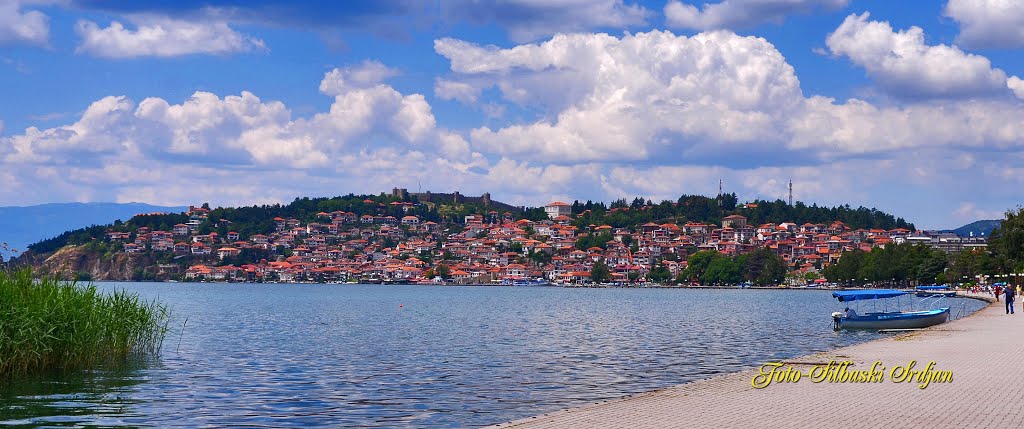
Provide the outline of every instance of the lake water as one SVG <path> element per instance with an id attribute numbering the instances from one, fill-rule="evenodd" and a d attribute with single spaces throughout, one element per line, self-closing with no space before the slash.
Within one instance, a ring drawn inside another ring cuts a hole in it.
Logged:
<path id="1" fill-rule="evenodd" d="M 295 427 L 448 427 L 481 426 L 650 390 L 756 366 L 768 360 L 794 357 L 878 338 L 873 332 L 833 332 L 829 314 L 841 308 L 827 291 L 763 290 L 581 289 L 530 287 L 456 287 L 353 285 L 105 283 L 102 288 L 126 288 L 148 299 L 157 298 L 173 308 L 177 329 L 167 337 L 160 357 L 114 367 L 43 377 L 0 386 L 0 426 Z M 970 299 L 955 299 L 954 314 L 963 304 L 970 313 L 984 304 Z"/>

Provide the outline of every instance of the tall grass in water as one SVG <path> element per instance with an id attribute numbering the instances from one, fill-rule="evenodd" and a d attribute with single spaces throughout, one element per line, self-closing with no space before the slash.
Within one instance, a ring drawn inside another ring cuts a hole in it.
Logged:
<path id="1" fill-rule="evenodd" d="M 136 295 L 121 291 L 106 293 L 99 292 L 95 285 L 64 281 L 49 277 L 34 280 L 30 269 L 22 269 L 14 271 L 0 270 L 0 380 L 41 371 L 79 368 L 125 358 L 134 355 L 158 352 L 168 328 L 169 314 L 166 307 L 156 302 L 141 301 Z"/>

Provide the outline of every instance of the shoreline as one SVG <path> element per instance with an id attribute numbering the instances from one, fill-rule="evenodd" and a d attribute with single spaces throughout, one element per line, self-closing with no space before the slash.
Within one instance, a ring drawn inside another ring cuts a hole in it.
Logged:
<path id="1" fill-rule="evenodd" d="M 848 416 L 840 412 L 830 413 L 798 424 L 785 420 L 761 420 L 757 414 L 739 416 L 734 420 L 729 412 L 750 410 L 742 406 L 730 408 L 731 400 L 722 396 L 746 396 L 743 403 L 747 404 L 753 395 L 762 408 L 766 402 L 776 403 L 780 410 L 794 404 L 778 395 L 755 389 L 751 385 L 753 377 L 759 374 L 761 365 L 649 391 L 490 425 L 488 428 L 533 427 L 688 427 L 812 427 L 826 421 L 837 421 L 835 416 Z M 1001 310 L 994 297 L 983 294 L 958 293 L 957 297 L 968 298 L 988 302 L 985 306 L 969 315 L 921 330 L 903 333 L 821 352 L 780 360 L 785 365 L 815 365 L 839 359 L 855 361 L 864 365 L 878 359 L 866 359 L 856 356 L 866 350 L 893 348 L 916 340 L 924 341 L 940 332 L 969 332 L 950 328 L 963 328 L 965 324 L 972 324 Z M 835 398 L 829 395 L 822 395 L 818 390 L 841 389 L 844 385 L 807 383 L 775 384 L 764 390 L 785 390 L 788 395 L 802 396 L 798 386 L 802 386 L 809 399 L 821 401 Z M 892 421 L 878 420 L 879 424 L 865 426 L 907 426 Z M 899 405 L 899 401 L 886 401 L 883 394 L 866 392 L 876 398 L 882 397 L 882 403 Z M 808 408 L 807 404 L 795 404 L 799 408 L 823 410 L 828 409 L 828 404 Z M 942 427 L 942 424 L 925 423 L 914 427 Z M 933 385 L 932 392 L 948 390 L 944 386 Z M 708 406 L 717 407 L 722 413 L 712 413 Z M 871 387 L 863 384 L 844 387 Z M 894 385 L 884 384 L 880 388 L 892 388 Z M 679 419 L 683 416 L 692 417 L 697 420 Z M 784 414 L 775 417 L 788 417 Z M 937 335 L 941 338 L 950 336 Z"/>
<path id="2" fill-rule="evenodd" d="M 519 285 L 488 283 L 429 283 L 395 282 L 336 283 L 330 282 L 275 282 L 209 281 L 164 280 L 90 280 L 84 282 L 101 283 L 155 283 L 178 284 L 219 284 L 282 285 L 317 285 L 354 286 L 416 286 L 439 287 L 501 287 L 534 288 L 598 289 L 708 289 L 731 290 L 790 290 L 813 291 L 842 291 L 876 289 L 892 289 L 912 292 L 916 288 L 868 287 L 838 287 L 834 288 L 826 287 L 776 286 L 744 286 L 688 285 L 666 285 L 654 284 L 617 286 L 607 285 L 577 285 L 557 284 Z M 976 298 L 965 292 L 954 289 L 959 297 Z"/>

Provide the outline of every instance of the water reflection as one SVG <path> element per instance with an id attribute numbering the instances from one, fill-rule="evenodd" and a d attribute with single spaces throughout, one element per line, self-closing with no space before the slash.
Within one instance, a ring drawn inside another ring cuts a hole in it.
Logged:
<path id="1" fill-rule="evenodd" d="M 184 330 L 168 337 L 159 362 L 144 362 L 127 368 L 98 370 L 8 386 L 0 398 L 0 424 L 29 426 L 284 427 L 458 427 L 483 425 L 649 390 L 745 368 L 770 359 L 789 358 L 879 337 L 871 332 L 832 332 L 829 314 L 838 307 L 826 292 L 733 290 L 572 290 L 553 288 L 308 285 L 121 284 L 149 298 L 159 297 L 173 307 L 179 324 L 189 318 Z M 983 304 L 964 302 L 974 310 Z"/>
<path id="2" fill-rule="evenodd" d="M 0 424 L 10 427 L 81 427 L 84 421 L 91 426 L 134 426 L 128 421 L 133 418 L 141 420 L 145 417 L 136 411 L 136 406 L 145 400 L 134 395 L 135 387 L 148 381 L 143 369 L 158 367 L 159 363 L 153 359 L 133 358 L 123 362 L 105 364 L 93 369 L 73 371 L 59 371 L 22 378 L 9 382 L 0 382 Z"/>

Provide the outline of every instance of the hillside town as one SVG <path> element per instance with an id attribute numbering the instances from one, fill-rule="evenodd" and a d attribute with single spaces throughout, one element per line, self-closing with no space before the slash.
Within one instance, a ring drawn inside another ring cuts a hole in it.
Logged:
<path id="1" fill-rule="evenodd" d="M 838 260 L 844 251 L 859 249 L 867 251 L 893 243 L 920 243 L 949 252 L 986 246 L 984 238 L 962 238 L 955 235 L 896 229 L 852 229 L 838 221 L 825 224 L 770 223 L 751 226 L 740 213 L 723 217 L 720 224 L 688 223 L 647 223 L 631 229 L 603 225 L 573 226 L 572 205 L 555 201 L 543 207 L 548 218 L 541 221 L 518 219 L 509 211 L 464 216 L 462 222 L 441 224 L 415 216 L 363 215 L 342 211 L 316 213 L 316 221 L 305 222 L 292 218 L 273 218 L 273 232 L 244 236 L 236 231 L 199 233 L 199 226 L 209 220 L 209 208 L 189 207 L 188 221 L 165 231 L 141 227 L 133 231 L 108 231 L 105 238 L 126 254 L 173 254 L 176 260 L 186 256 L 191 265 L 164 264 L 159 267 L 171 278 L 193 281 L 280 282 L 376 282 L 486 284 L 543 284 L 578 285 L 590 283 L 595 263 L 608 266 L 610 284 L 644 283 L 655 266 L 664 266 L 675 280 L 687 267 L 687 255 L 710 250 L 730 257 L 765 248 L 782 258 L 795 279 L 816 279 L 815 273 Z M 581 237 L 605 237 L 598 245 L 581 248 Z M 392 201 L 407 213 L 416 203 Z M 258 256 L 241 263 L 242 255 Z"/>

